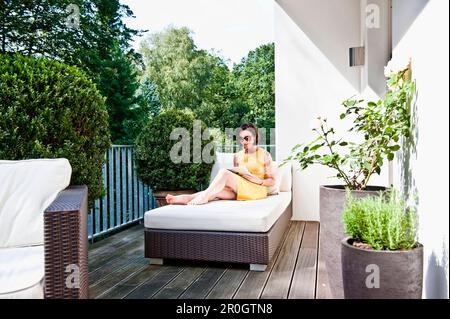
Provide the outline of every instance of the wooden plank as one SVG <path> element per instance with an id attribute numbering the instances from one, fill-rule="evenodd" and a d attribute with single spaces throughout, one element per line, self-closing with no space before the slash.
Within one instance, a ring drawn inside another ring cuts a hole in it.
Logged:
<path id="1" fill-rule="evenodd" d="M 201 274 L 186 290 L 183 294 L 178 297 L 181 299 L 204 299 L 210 291 L 216 284 L 221 277 L 222 277 L 226 270 L 226 268 L 207 268 L 206 271 Z"/>
<path id="2" fill-rule="evenodd" d="M 90 298 L 96 298 L 112 288 L 122 281 L 128 278 L 137 272 L 140 272 L 148 266 L 148 261 L 143 257 L 141 258 L 133 259 L 128 262 L 124 267 L 120 268 L 115 271 L 111 272 L 109 276 L 105 277 L 103 280 L 99 281 L 94 285 L 90 286 L 89 291 Z"/>
<path id="3" fill-rule="evenodd" d="M 326 272 L 326 267 L 322 252 L 320 241 L 320 225 L 319 227 L 319 237 L 318 260 L 318 266 L 316 286 L 316 298 L 319 299 L 333 299 L 329 284 L 327 270 Z"/>
<path id="4" fill-rule="evenodd" d="M 186 290 L 191 284 L 194 281 L 204 272 L 206 268 L 198 267 L 189 267 L 184 269 L 182 273 L 177 276 L 174 280 L 169 283 L 162 289 L 156 294 L 151 298 L 156 299 L 174 299 L 178 298 L 181 294 L 185 292 Z"/>
<path id="5" fill-rule="evenodd" d="M 292 225 L 292 223 L 298 223 L 295 221 L 291 222 L 288 228 L 284 234 L 276 251 L 272 259 L 267 268 L 265 272 L 249 271 L 249 272 L 234 297 L 236 299 L 256 299 L 260 298 L 262 292 L 280 252 L 289 231 L 289 229 Z"/>
<path id="6" fill-rule="evenodd" d="M 137 250 L 141 249 L 143 254 L 143 245 L 144 241 L 139 238 L 137 240 L 131 241 L 127 244 L 119 248 L 113 249 L 109 252 L 93 258 L 90 258 L 89 263 L 89 273 L 92 274 L 99 271 L 107 265 L 121 259 L 123 260 L 123 256 L 134 252 Z"/>
<path id="7" fill-rule="evenodd" d="M 130 276 L 108 290 L 107 290 L 102 294 L 98 296 L 98 298 L 105 299 L 121 299 L 128 295 L 138 287 L 145 282 L 150 280 L 158 274 L 163 268 L 163 267 L 151 265 L 147 265 L 146 267 L 135 272 Z"/>
<path id="8" fill-rule="evenodd" d="M 297 223 L 293 223 L 289 230 L 284 244 L 281 249 L 280 253 L 260 298 L 282 299 L 287 298 L 292 277 L 300 245 L 301 240 L 305 226 L 305 222 L 299 222 Z"/>
<path id="9" fill-rule="evenodd" d="M 158 274 L 146 281 L 141 285 L 125 297 L 127 299 L 148 299 L 157 293 L 165 286 L 175 278 L 182 272 L 184 268 L 180 266 L 168 266 L 165 265 L 161 266 L 154 266 L 157 267 L 161 267 L 162 269 Z"/>
<path id="10" fill-rule="evenodd" d="M 298 256 L 293 278 L 292 280 L 288 298 L 295 299 L 315 299 L 315 291 L 317 268 L 318 231 L 319 229 L 317 222 L 306 222 L 305 228 Z"/>
<path id="11" fill-rule="evenodd" d="M 231 299 L 235 294 L 249 270 L 243 269 L 230 268 L 226 270 L 226 271 L 206 297 L 206 299 Z"/>
<path id="12" fill-rule="evenodd" d="M 89 245 L 89 258 L 94 258 L 102 254 L 109 252 L 113 249 L 116 249 L 143 235 L 144 230 L 143 225 L 139 224 L 126 229 L 118 233 L 111 236 Z"/>
<path id="13" fill-rule="evenodd" d="M 143 258 L 144 254 L 144 241 L 140 242 L 135 242 L 134 245 L 129 247 L 131 249 L 123 251 L 121 250 L 118 255 L 115 256 L 113 260 L 108 260 L 105 264 L 101 265 L 95 270 L 89 273 L 90 286 L 92 286 L 98 282 L 102 280 L 118 269 L 123 267 L 129 263 L 133 259 L 139 258 Z"/>

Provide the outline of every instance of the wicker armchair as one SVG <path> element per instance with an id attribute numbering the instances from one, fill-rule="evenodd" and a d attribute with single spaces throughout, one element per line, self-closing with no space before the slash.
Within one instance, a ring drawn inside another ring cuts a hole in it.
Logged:
<path id="1" fill-rule="evenodd" d="M 45 274 L 44 297 L 47 299 L 59 298 L 80 299 L 88 298 L 88 262 L 87 253 L 88 249 L 87 216 L 88 210 L 87 203 L 88 191 L 86 186 L 71 186 L 59 193 L 57 197 L 49 207 L 44 211 L 44 241 L 45 263 Z"/>

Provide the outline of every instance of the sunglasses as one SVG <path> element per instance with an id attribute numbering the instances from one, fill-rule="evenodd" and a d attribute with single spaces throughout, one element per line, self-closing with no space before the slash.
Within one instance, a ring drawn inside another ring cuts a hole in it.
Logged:
<path id="1" fill-rule="evenodd" d="M 239 137 L 239 139 L 241 142 L 245 140 L 247 143 L 251 138 L 251 136 L 247 136 L 243 137 Z"/>

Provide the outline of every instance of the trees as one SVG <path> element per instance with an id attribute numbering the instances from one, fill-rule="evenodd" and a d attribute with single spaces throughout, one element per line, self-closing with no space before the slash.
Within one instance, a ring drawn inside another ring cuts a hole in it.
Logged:
<path id="1" fill-rule="evenodd" d="M 8 0 L 0 2 L 0 53 L 20 53 L 24 55 L 45 57 L 81 67 L 97 85 L 101 93 L 105 96 L 109 112 L 113 140 L 117 142 L 128 138 L 123 129 L 124 119 L 128 117 L 135 101 L 134 95 L 137 88 L 137 75 L 134 69 L 134 64 L 140 62 L 140 56 L 131 47 L 130 42 L 133 36 L 137 35 L 140 31 L 128 28 L 121 20 L 125 17 L 133 16 L 132 12 L 127 6 L 120 4 L 119 0 L 70 0 L 72 11 L 66 11 L 69 2 L 61 0 L 32 1 L 28 0 Z"/>
<path id="2" fill-rule="evenodd" d="M 262 127 L 274 127 L 274 44 L 264 45 L 254 50 L 230 71 L 222 58 L 213 53 L 196 48 L 191 31 L 186 28 L 168 28 L 161 32 L 149 35 L 143 42 L 141 50 L 143 57 L 132 49 L 130 40 L 141 31 L 128 28 L 121 20 L 133 14 L 128 7 L 120 4 L 119 0 L 72 0 L 71 5 L 79 9 L 79 20 L 72 18 L 76 11 L 66 12 L 67 2 L 62 0 L 5 0 L 0 2 L 0 54 L 20 53 L 26 55 L 46 57 L 80 67 L 96 83 L 99 90 L 106 100 L 113 143 L 131 143 L 147 118 L 157 114 L 161 108 L 189 109 L 208 126 L 218 128 L 223 132 L 225 128 L 237 128 L 242 122 L 251 121 Z M 137 70 L 142 66 L 146 67 L 140 75 Z M 144 80 L 137 81 L 141 75 Z"/>
<path id="3" fill-rule="evenodd" d="M 196 47 L 190 30 L 186 28 L 175 28 L 171 27 L 159 33 L 155 33 L 146 38 L 142 43 L 141 50 L 146 68 L 144 72 L 155 85 L 160 95 L 161 108 L 175 108 L 179 109 L 188 108 L 209 127 L 215 127 L 221 129 L 238 127 L 243 121 L 252 121 L 263 127 L 270 128 L 274 127 L 274 44 L 264 45 L 251 52 L 230 72 L 223 59 L 204 50 L 200 50 Z"/>
<path id="4" fill-rule="evenodd" d="M 142 129 L 147 123 L 151 119 L 159 114 L 161 110 L 161 105 L 159 95 L 155 84 L 147 77 L 146 77 L 141 80 L 136 96 L 137 103 L 135 105 L 131 110 L 131 116 L 124 123 L 124 129 L 128 138 L 126 143 L 133 144 Z"/>
<path id="5" fill-rule="evenodd" d="M 219 58 L 210 54 L 206 51 L 197 49 L 192 38 L 190 29 L 185 28 L 168 28 L 161 32 L 152 34 L 143 41 L 141 48 L 146 68 L 146 74 L 153 83 L 157 86 L 163 108 L 175 108 L 179 109 L 188 108 L 195 111 L 204 101 L 213 102 L 217 102 L 223 94 L 223 82 L 227 77 L 228 70 L 224 62 Z"/>
<path id="6" fill-rule="evenodd" d="M 249 110 L 246 116 L 246 120 L 253 122 L 260 127 L 271 128 L 275 127 L 275 72 L 274 49 L 274 44 L 270 43 L 261 46 L 250 52 L 247 57 L 243 58 L 241 62 L 233 67 L 233 73 L 237 92 L 240 100 L 248 106 Z"/>
<path id="7" fill-rule="evenodd" d="M 106 98 L 108 110 L 111 135 L 112 140 L 117 144 L 125 144 L 132 143 L 132 136 L 129 136 L 130 132 L 126 130 L 126 122 L 135 120 L 135 115 L 133 111 L 133 106 L 137 103 L 138 99 L 135 93 L 138 87 L 136 71 L 130 62 L 129 58 L 119 47 L 117 42 L 111 50 L 111 60 L 103 60 L 101 64 L 101 75 L 99 78 L 99 89 Z"/>

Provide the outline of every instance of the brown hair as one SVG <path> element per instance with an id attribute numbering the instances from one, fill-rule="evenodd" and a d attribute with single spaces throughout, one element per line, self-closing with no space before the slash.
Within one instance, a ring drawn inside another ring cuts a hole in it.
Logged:
<path id="1" fill-rule="evenodd" d="M 255 138 L 255 144 L 257 145 L 259 141 L 259 136 L 258 129 L 256 125 L 252 123 L 244 123 L 239 127 L 238 134 L 242 131 L 250 129 L 250 131 Z"/>

